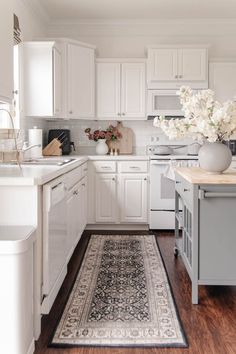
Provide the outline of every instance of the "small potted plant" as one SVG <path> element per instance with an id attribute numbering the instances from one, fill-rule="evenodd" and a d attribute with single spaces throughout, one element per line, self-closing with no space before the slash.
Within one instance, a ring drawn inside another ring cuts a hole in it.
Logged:
<path id="1" fill-rule="evenodd" d="M 105 141 L 113 141 L 113 142 L 122 137 L 121 136 L 121 135 L 117 128 L 112 125 L 111 125 L 105 130 L 98 129 L 93 131 L 92 132 L 91 128 L 86 128 L 85 131 L 86 135 L 87 135 L 89 140 L 92 140 L 97 142 L 96 149 L 96 153 L 100 155 L 104 155 L 108 153 L 108 146 Z"/>

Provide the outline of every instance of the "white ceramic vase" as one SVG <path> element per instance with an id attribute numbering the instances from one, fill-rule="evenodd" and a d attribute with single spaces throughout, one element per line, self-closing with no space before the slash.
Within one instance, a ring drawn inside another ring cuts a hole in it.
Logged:
<path id="1" fill-rule="evenodd" d="M 96 154 L 99 155 L 106 155 L 108 152 L 108 145 L 106 144 L 106 140 L 104 139 L 100 139 L 97 141 L 96 150 Z"/>
<path id="2" fill-rule="evenodd" d="M 230 165 L 232 160 L 232 154 L 229 148 L 224 144 L 220 142 L 211 142 L 213 143 L 208 142 L 203 145 L 200 149 L 198 154 L 199 162 L 200 167 L 208 172 L 213 174 L 217 174 L 221 173 L 227 169 Z"/>

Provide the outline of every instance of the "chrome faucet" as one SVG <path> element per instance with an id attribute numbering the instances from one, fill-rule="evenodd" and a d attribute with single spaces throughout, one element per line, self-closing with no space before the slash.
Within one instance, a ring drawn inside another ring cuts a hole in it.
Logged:
<path id="1" fill-rule="evenodd" d="M 22 148 L 23 153 L 24 152 L 33 148 L 34 147 L 41 147 L 41 144 L 36 144 L 28 146 L 26 146 L 25 142 Z"/>

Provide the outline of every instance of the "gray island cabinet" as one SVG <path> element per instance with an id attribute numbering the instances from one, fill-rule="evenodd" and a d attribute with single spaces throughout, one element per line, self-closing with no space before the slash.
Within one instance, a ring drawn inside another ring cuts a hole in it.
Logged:
<path id="1" fill-rule="evenodd" d="M 236 174 L 235 170 L 228 170 L 222 174 L 215 175 L 209 174 L 199 168 L 194 167 L 192 168 L 176 168 L 175 173 L 175 231 L 176 243 L 175 254 L 180 253 L 192 282 L 192 304 L 198 304 L 198 285 L 236 285 Z"/>

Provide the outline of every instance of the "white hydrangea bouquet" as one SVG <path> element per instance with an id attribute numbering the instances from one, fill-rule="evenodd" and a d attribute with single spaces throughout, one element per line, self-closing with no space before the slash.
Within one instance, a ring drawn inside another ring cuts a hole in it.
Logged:
<path id="1" fill-rule="evenodd" d="M 214 100 L 214 92 L 211 90 L 202 90 L 195 94 L 193 92 L 190 87 L 182 86 L 178 92 L 182 106 L 184 118 L 178 119 L 172 119 L 168 120 L 163 116 L 156 117 L 154 120 L 154 126 L 161 128 L 170 139 L 181 139 L 186 137 L 190 137 L 201 143 L 206 141 L 211 142 L 221 142 L 225 140 L 229 140 L 232 135 L 236 132 L 236 101 L 227 101 L 223 103 Z"/>

